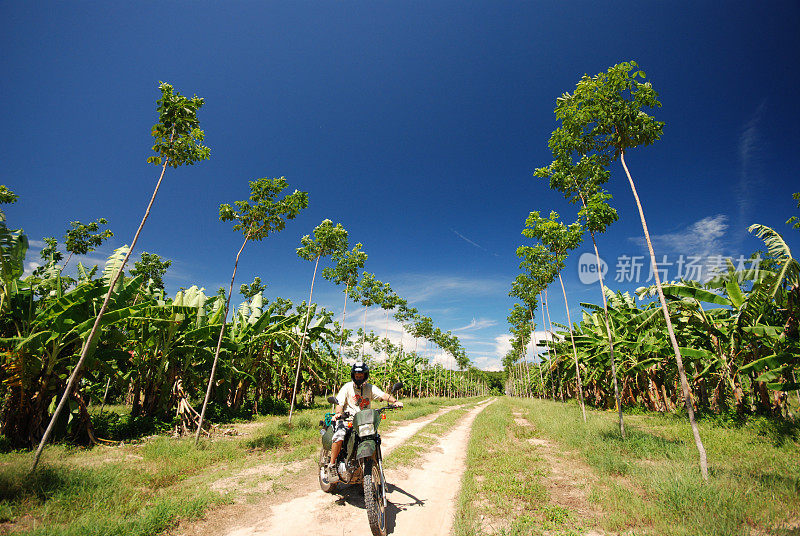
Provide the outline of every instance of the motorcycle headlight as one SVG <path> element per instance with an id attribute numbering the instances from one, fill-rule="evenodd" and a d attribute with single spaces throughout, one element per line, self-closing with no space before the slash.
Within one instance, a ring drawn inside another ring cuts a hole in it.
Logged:
<path id="1" fill-rule="evenodd" d="M 358 434 L 362 437 L 376 434 L 376 429 L 374 424 L 363 424 L 358 427 Z"/>

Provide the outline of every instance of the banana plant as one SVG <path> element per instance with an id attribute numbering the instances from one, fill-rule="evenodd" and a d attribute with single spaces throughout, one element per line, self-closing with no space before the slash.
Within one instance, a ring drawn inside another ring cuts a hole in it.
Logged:
<path id="1" fill-rule="evenodd" d="M 11 397 L 4 408 L 2 433 L 14 444 L 21 446 L 31 446 L 44 437 L 43 427 L 52 408 L 51 403 L 64 385 L 64 381 L 79 355 L 84 355 L 92 369 L 106 366 L 96 359 L 97 340 L 90 344 L 90 336 L 95 326 L 95 311 L 108 287 L 106 279 L 98 279 L 78 286 L 57 299 L 41 300 L 43 305 L 29 310 L 30 318 L 25 325 L 25 331 L 15 336 L 0 338 L 0 345 L 8 350 L 0 368 Z M 142 278 L 134 278 L 123 283 L 107 302 L 107 314 L 103 317 L 102 328 L 107 329 L 125 320 L 139 310 L 131 304 L 142 283 Z M 84 420 L 84 431 L 91 432 L 88 423 Z M 29 288 L 27 293 L 32 299 L 33 293 Z M 75 399 L 80 400 L 80 395 L 76 394 Z"/>
<path id="2" fill-rule="evenodd" d="M 28 248 L 28 238 L 22 230 L 10 230 L 3 220 L 0 224 L 0 285 L 0 313 L 6 315 L 13 310 L 11 302 L 18 293 L 20 286 L 20 278 L 24 272 L 24 261 Z"/>

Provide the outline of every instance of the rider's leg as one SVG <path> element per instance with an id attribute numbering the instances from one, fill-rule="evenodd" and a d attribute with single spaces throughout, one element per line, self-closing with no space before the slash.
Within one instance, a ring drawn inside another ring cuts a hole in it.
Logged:
<path id="1" fill-rule="evenodd" d="M 330 463 L 334 464 L 336 461 L 342 448 L 343 440 L 340 440 L 332 443 Z"/>

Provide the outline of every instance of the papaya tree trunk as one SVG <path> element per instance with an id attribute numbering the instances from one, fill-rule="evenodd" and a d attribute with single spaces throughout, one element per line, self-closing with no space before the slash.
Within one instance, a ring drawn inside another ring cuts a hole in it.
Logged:
<path id="1" fill-rule="evenodd" d="M 538 352 L 537 343 L 535 333 L 535 326 L 533 312 L 532 308 L 529 307 L 530 317 L 531 315 L 532 334 L 532 338 L 534 355 L 533 359 L 537 358 Z M 541 360 L 537 367 L 540 379 L 541 391 L 539 394 L 539 398 L 542 398 L 542 393 L 546 393 L 541 368 Z"/>
<path id="2" fill-rule="evenodd" d="M 549 311 L 548 293 L 546 289 L 544 291 L 544 297 L 545 309 L 549 326 L 551 338 L 550 342 L 549 347 L 552 351 L 553 355 L 553 359 L 551 359 L 551 363 L 557 363 L 557 351 L 555 347 L 555 340 L 552 323 Z M 560 396 L 563 402 L 563 392 L 561 392 L 561 386 L 559 381 L 559 386 Z M 552 367 L 551 369 L 551 382 L 552 380 Z M 555 399 L 555 392 L 554 394 L 554 401 Z"/>
<path id="3" fill-rule="evenodd" d="M 339 344 L 335 380 L 334 388 L 338 393 L 339 385 L 339 371 L 342 359 L 342 346 L 344 342 L 344 327 L 346 319 L 346 309 L 347 301 L 349 290 L 349 281 L 346 286 L 345 293 L 345 299 L 343 308 L 342 327 L 342 337 Z"/>
<path id="4" fill-rule="evenodd" d="M 317 271 L 320 258 L 319 254 L 316 259 L 314 273 L 313 271 L 309 300 L 307 306 L 307 311 L 300 343 L 299 354 L 293 391 L 292 394 L 288 424 L 291 425 L 292 421 L 293 413 L 300 373 L 303 353 L 303 348 L 309 321 L 315 278 Z"/>
<path id="5" fill-rule="evenodd" d="M 129 248 L 117 272 L 110 283 L 109 288 L 89 335 L 84 344 L 78 361 L 70 376 L 63 394 L 55 411 L 48 425 L 36 451 L 30 473 L 36 470 L 44 447 L 53 431 L 56 421 L 63 410 L 73 390 L 84 363 L 89 353 L 94 347 L 94 341 L 116 285 L 137 242 L 142 229 L 148 218 L 165 173 L 170 158 L 166 157 L 161 172 L 142 220 L 136 232 Z M 174 138 L 174 128 L 170 138 L 170 144 Z"/>
<path id="6" fill-rule="evenodd" d="M 576 346 L 575 344 L 570 313 L 562 277 L 559 271 L 558 275 L 565 303 L 565 307 L 567 315 L 568 323 L 575 364 L 577 384 L 580 404 L 584 423 L 587 422 L 583 394 L 582 382 L 581 378 Z"/>
<path id="7" fill-rule="evenodd" d="M 615 353 L 611 328 L 611 321 L 608 309 L 604 283 L 600 263 L 600 258 L 595 236 L 594 232 L 590 230 L 590 234 L 592 241 L 595 254 L 596 267 L 598 275 L 598 279 L 601 286 L 601 291 L 608 343 L 611 359 L 612 376 L 614 388 L 615 399 L 617 407 L 620 432 L 623 439 L 626 437 L 624 423 L 622 405 L 620 397 L 616 367 Z M 587 209 L 586 201 L 583 194 L 578 187 L 577 181 L 575 181 L 576 188 L 579 193 L 583 208 Z"/>
<path id="8" fill-rule="evenodd" d="M 624 158 L 624 151 L 620 151 L 621 162 L 628 178 L 631 189 L 636 202 L 649 252 L 655 281 L 670 340 L 675 356 L 686 407 L 690 422 L 695 442 L 700 458 L 700 466 L 703 480 L 708 481 L 708 470 L 706 453 L 699 432 L 690 398 L 689 387 L 678 343 L 673 328 L 662 287 L 657 267 L 655 255 L 641 204 L 632 178 Z"/>
<path id="9" fill-rule="evenodd" d="M 223 338 L 227 321 L 227 317 L 229 310 L 233 287 L 234 282 L 238 267 L 239 258 L 250 236 L 250 231 L 248 230 L 243 243 L 238 252 L 236 257 L 223 317 L 223 321 L 217 343 L 211 372 L 202 408 L 199 417 L 195 440 L 196 446 L 199 440 L 207 407 L 211 394 Z"/>
<path id="10" fill-rule="evenodd" d="M 360 356 L 363 360 L 364 354 L 364 348 L 366 332 L 366 323 L 368 306 L 366 304 L 365 307 L 363 318 L 362 339 L 361 343 Z"/>

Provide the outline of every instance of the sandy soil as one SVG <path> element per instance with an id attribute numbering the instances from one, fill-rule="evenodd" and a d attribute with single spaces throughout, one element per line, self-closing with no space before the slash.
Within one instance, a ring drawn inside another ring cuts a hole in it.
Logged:
<path id="1" fill-rule="evenodd" d="M 328 495 L 319 489 L 316 463 L 311 459 L 292 463 L 288 472 L 271 483 L 271 493 L 254 504 L 238 503 L 217 508 L 203 520 L 182 525 L 171 534 L 190 535 L 226 535 L 230 536 L 315 534 L 324 535 L 370 534 L 361 485 L 342 486 L 334 493 Z M 472 421 L 485 404 L 474 410 L 451 431 L 431 452 L 422 469 L 405 473 L 387 470 L 386 475 L 389 490 L 387 515 L 388 527 L 393 534 L 419 534 L 419 530 L 396 531 L 401 515 L 406 526 L 405 511 L 424 506 L 426 512 L 433 512 L 450 504 L 458 491 L 463 470 L 467 439 Z M 390 455 L 391 451 L 439 416 L 462 406 L 455 406 L 443 409 L 431 415 L 402 424 L 382 434 L 384 456 Z M 274 473 L 279 466 L 270 464 L 263 467 L 246 469 L 247 474 L 233 475 L 211 485 L 221 491 L 231 488 L 232 483 L 252 473 Z M 431 527 L 430 521 L 422 520 L 416 527 Z M 452 508 L 445 516 L 449 523 L 452 518 Z M 445 505 L 439 496 L 451 498 Z M 449 525 L 446 531 L 429 534 L 449 534 Z M 435 502 L 427 499 L 435 493 Z M 437 484 L 436 488 L 428 489 L 431 484 Z"/>

